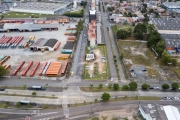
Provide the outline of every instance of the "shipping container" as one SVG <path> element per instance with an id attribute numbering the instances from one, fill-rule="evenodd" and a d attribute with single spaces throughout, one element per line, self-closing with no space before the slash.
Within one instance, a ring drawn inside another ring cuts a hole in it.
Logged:
<path id="1" fill-rule="evenodd" d="M 39 76 L 41 76 L 43 71 L 47 64 L 47 62 L 45 62 L 42 67 L 40 71 L 39 72 Z"/>
<path id="2" fill-rule="evenodd" d="M 25 61 L 22 61 L 19 66 L 18 65 L 14 71 L 13 71 L 12 75 L 15 76 L 17 73 L 22 67 L 25 63 Z"/>
<path id="3" fill-rule="evenodd" d="M 3 60 L 0 61 L 0 65 L 1 65 L 7 61 L 9 58 L 10 60 L 10 56 L 6 56 Z"/>
<path id="4" fill-rule="evenodd" d="M 68 62 L 65 62 L 61 72 L 61 75 L 64 76 L 68 65 Z"/>
<path id="5" fill-rule="evenodd" d="M 27 73 L 33 64 L 33 61 L 30 61 L 23 72 L 22 71 L 22 76 L 26 76 Z"/>
<path id="6" fill-rule="evenodd" d="M 57 42 L 57 43 L 54 48 L 55 51 L 60 47 L 61 43 L 62 42 Z"/>
<path id="7" fill-rule="evenodd" d="M 40 62 L 37 62 L 35 65 L 34 69 L 31 71 L 30 75 L 31 77 L 34 76 L 35 73 L 40 64 Z"/>
<path id="8" fill-rule="evenodd" d="M 48 62 L 44 69 L 42 73 L 42 75 L 46 75 L 45 74 L 51 63 L 49 60 Z"/>

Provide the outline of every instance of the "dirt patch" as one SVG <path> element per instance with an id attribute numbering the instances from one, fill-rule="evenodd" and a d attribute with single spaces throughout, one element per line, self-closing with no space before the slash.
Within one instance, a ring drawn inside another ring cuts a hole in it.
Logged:
<path id="1" fill-rule="evenodd" d="M 140 48 L 134 47 L 130 47 L 131 51 L 131 54 L 134 55 L 140 55 L 145 56 L 144 52 L 145 53 L 146 52 L 146 48 Z"/>
<path id="2" fill-rule="evenodd" d="M 132 60 L 128 59 L 124 59 L 124 64 L 133 64 Z"/>

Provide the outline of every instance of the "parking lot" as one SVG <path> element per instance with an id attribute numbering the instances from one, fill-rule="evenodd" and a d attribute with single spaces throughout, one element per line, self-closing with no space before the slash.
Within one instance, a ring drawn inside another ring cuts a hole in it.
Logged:
<path id="1" fill-rule="evenodd" d="M 56 39 L 61 42 L 61 44 L 59 48 L 55 51 L 43 51 L 45 52 L 38 51 L 36 52 L 30 51 L 29 47 L 19 49 L 18 47 L 13 49 L 10 47 L 7 49 L 0 49 L 0 56 L 10 56 L 11 58 L 4 63 L 5 65 L 10 64 L 11 66 L 10 75 L 14 69 L 19 65 L 21 61 L 25 61 L 25 63 L 23 66 L 23 67 L 17 75 L 21 75 L 20 74 L 24 69 L 30 61 L 33 61 L 33 64 L 29 71 L 34 68 L 36 62 L 40 62 L 40 66 L 38 67 L 37 71 L 39 71 L 41 68 L 44 62 L 51 61 L 57 61 L 57 57 L 60 54 L 63 47 L 66 43 L 68 36 L 65 36 L 64 34 L 69 26 L 70 25 L 75 26 L 76 23 L 74 21 L 73 23 L 65 24 L 64 27 L 61 23 L 59 26 L 57 31 L 46 31 L 28 32 L 19 32 L 1 33 L 4 34 L 6 36 L 12 36 L 10 37 L 18 36 L 22 36 L 25 38 L 21 41 L 20 45 L 21 43 L 25 43 L 29 40 L 30 36 L 35 36 L 35 41 L 39 39 L 40 38 L 50 39 L 52 38 Z M 38 72 L 34 74 L 37 76 L 38 74 Z M 62 61 L 58 60 L 60 62 L 65 62 L 63 61 Z M 29 76 L 29 73 L 26 75 Z"/>

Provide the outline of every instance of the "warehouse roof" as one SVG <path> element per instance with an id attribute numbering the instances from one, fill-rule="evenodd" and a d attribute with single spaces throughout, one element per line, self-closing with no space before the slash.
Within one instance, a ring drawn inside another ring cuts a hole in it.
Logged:
<path id="1" fill-rule="evenodd" d="M 161 35 L 165 42 L 167 48 L 168 47 L 180 48 L 180 35 L 178 34 L 161 34 Z"/>
<path id="2" fill-rule="evenodd" d="M 47 40 L 47 42 L 42 46 L 47 46 L 53 48 L 56 44 L 58 41 L 57 39 L 51 39 Z"/>
<path id="3" fill-rule="evenodd" d="M 12 29 L 27 30 L 34 30 L 44 28 L 58 28 L 58 24 L 35 24 L 31 23 L 19 24 L 9 23 L 5 23 L 3 27 L 3 28 L 0 27 L 0 29 L 5 29 L 5 30 Z"/>
<path id="4" fill-rule="evenodd" d="M 150 21 L 150 23 L 154 24 L 154 26 L 155 24 L 158 29 L 159 30 L 180 30 L 180 18 L 151 18 Z"/>
<path id="5" fill-rule="evenodd" d="M 74 45 L 74 42 L 68 42 L 67 40 L 67 42 L 63 48 L 64 49 L 73 49 Z"/>
<path id="6" fill-rule="evenodd" d="M 48 40 L 44 38 L 41 38 L 39 39 L 33 43 L 34 44 L 30 46 L 32 47 L 43 47 Z"/>
<path id="7" fill-rule="evenodd" d="M 67 4 L 62 4 L 54 3 L 50 3 L 36 2 L 27 2 L 25 3 L 19 3 L 16 5 L 10 7 L 10 8 L 21 9 L 32 10 L 36 10 L 51 11 L 55 11 L 62 7 L 69 5 Z"/>
<path id="8" fill-rule="evenodd" d="M 168 119 L 169 120 L 180 120 L 180 114 L 177 108 L 173 106 L 169 105 L 167 106 L 163 106 L 165 112 Z"/>

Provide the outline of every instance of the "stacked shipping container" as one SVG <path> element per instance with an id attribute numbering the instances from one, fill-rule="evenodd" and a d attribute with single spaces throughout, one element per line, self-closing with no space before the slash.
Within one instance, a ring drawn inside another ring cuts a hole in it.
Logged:
<path id="1" fill-rule="evenodd" d="M 18 65 L 14 71 L 13 71 L 12 75 L 15 76 L 17 73 L 22 67 L 25 63 L 25 61 L 22 61 L 19 66 Z"/>
<path id="2" fill-rule="evenodd" d="M 22 71 L 22 76 L 26 76 L 26 75 L 30 68 L 33 64 L 33 61 L 32 61 L 30 62 L 29 62 L 27 66 L 23 72 Z"/>

